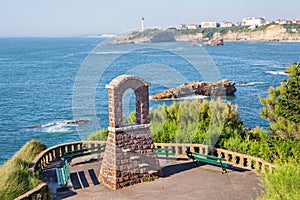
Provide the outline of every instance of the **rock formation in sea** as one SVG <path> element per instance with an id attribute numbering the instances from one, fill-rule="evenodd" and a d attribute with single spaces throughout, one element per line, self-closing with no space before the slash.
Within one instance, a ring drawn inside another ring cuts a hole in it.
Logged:
<path id="1" fill-rule="evenodd" d="M 232 95 L 236 92 L 235 83 L 227 80 L 228 79 L 224 79 L 216 82 L 202 82 L 194 81 L 187 83 L 185 83 L 175 88 L 169 89 L 162 92 L 156 94 L 152 96 L 152 99 L 163 99 L 176 98 L 188 96 L 193 95 L 215 96 L 219 96 Z"/>
<path id="2" fill-rule="evenodd" d="M 205 42 L 203 42 L 202 46 L 220 46 L 224 45 L 223 40 L 222 38 L 214 38 Z"/>

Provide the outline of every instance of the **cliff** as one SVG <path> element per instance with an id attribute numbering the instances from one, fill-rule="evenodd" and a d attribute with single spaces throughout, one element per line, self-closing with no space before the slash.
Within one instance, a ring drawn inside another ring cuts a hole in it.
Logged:
<path id="1" fill-rule="evenodd" d="M 211 39 L 222 39 L 226 41 L 242 41 L 246 40 L 251 41 L 300 41 L 300 24 L 289 25 L 285 25 L 271 24 L 269 25 L 263 26 L 256 29 L 252 30 L 247 27 L 238 27 L 216 28 L 205 28 L 192 30 L 184 29 L 186 30 L 174 29 L 161 30 L 159 29 L 148 29 L 144 31 L 135 31 L 127 35 L 121 36 L 117 38 L 113 41 L 107 44 L 126 44 L 143 43 L 166 42 L 171 42 L 175 41 L 178 42 L 199 41 Z"/>
<path id="2" fill-rule="evenodd" d="M 178 87 L 166 90 L 162 92 L 156 94 L 152 96 L 152 99 L 163 99 L 178 98 L 193 95 L 215 96 L 219 96 L 232 95 L 236 92 L 235 83 L 231 82 L 226 79 L 215 82 L 201 82 L 195 81 L 183 84 Z"/>
<path id="3" fill-rule="evenodd" d="M 240 40 L 261 41 L 300 41 L 300 34 L 296 32 L 292 33 L 289 33 L 286 28 L 280 25 L 271 25 L 264 28 L 266 29 L 261 30 L 259 29 L 255 31 L 243 32 L 236 32 L 230 31 L 226 34 L 221 37 L 225 40 L 231 41 L 234 40 Z M 215 34 L 215 36 L 220 36 L 217 34 Z"/>

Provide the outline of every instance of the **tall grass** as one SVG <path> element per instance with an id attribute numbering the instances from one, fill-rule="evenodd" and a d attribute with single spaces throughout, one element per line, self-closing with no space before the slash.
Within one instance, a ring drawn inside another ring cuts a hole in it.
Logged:
<path id="1" fill-rule="evenodd" d="M 265 174 L 264 179 L 264 184 L 266 192 L 261 198 L 261 199 L 266 200 L 299 200 L 300 198 L 300 165 L 299 165 L 289 162 L 289 163 L 279 166 L 276 167 L 273 173 L 267 174 Z"/>
<path id="2" fill-rule="evenodd" d="M 27 142 L 18 152 L 16 152 L 14 156 L 0 167 L 0 199 L 6 200 L 10 200 L 15 198 L 19 196 L 33 188 L 37 186 L 39 181 L 37 174 L 33 176 L 29 175 L 28 169 L 30 164 L 37 155 L 41 152 L 46 149 L 46 146 L 40 142 L 35 140 Z"/>

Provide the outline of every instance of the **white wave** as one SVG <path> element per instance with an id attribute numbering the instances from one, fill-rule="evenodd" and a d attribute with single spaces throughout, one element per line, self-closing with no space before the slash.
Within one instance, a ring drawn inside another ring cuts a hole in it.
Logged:
<path id="1" fill-rule="evenodd" d="M 274 75 L 286 75 L 288 74 L 284 71 L 266 71 L 266 73 Z"/>
<path id="2" fill-rule="evenodd" d="M 55 124 L 57 125 L 47 127 L 42 129 L 42 132 L 54 133 L 58 133 L 59 131 L 59 133 L 66 132 L 71 132 L 72 130 L 67 126 L 63 124 Z"/>
<path id="3" fill-rule="evenodd" d="M 193 100 L 200 99 L 204 99 L 208 98 L 208 96 L 198 95 L 192 95 L 190 96 L 175 98 L 159 99 L 152 99 L 152 96 L 150 96 L 150 99 L 153 100 L 168 101 L 173 101 L 188 100 Z"/>
<path id="4" fill-rule="evenodd" d="M 124 54 L 128 52 L 114 51 L 104 51 L 102 52 L 96 52 L 93 54 L 99 54 L 100 55 L 105 54 L 103 55 L 110 54 Z"/>
<path id="5" fill-rule="evenodd" d="M 5 61 L 12 60 L 10 58 L 0 58 L 0 61 Z"/>
<path id="6" fill-rule="evenodd" d="M 237 85 L 240 86 L 246 86 L 259 85 L 266 83 L 264 82 L 241 82 Z"/>
<path id="7" fill-rule="evenodd" d="M 63 56 L 62 57 L 62 58 L 66 58 L 74 56 L 76 54 L 71 53 Z"/>
<path id="8" fill-rule="evenodd" d="M 90 122 L 90 120 L 82 119 L 80 120 L 69 120 L 53 122 L 48 123 L 44 124 L 37 125 L 25 128 L 28 130 L 26 131 L 40 132 L 38 131 L 42 132 L 53 133 L 58 132 L 62 133 L 63 132 L 70 132 L 74 131 L 74 128 L 72 128 L 78 126 L 81 124 L 85 124 Z"/>

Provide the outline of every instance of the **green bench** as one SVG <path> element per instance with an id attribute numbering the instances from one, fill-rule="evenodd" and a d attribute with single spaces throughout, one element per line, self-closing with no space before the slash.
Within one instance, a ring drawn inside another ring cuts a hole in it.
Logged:
<path id="1" fill-rule="evenodd" d="M 173 155 L 175 155 L 175 151 L 174 153 L 173 148 L 155 148 L 157 156 L 158 155 L 163 155 L 167 157 L 168 159 L 169 155 L 175 156 Z"/>
<path id="2" fill-rule="evenodd" d="M 227 173 L 227 168 L 233 166 L 230 164 L 226 163 L 226 159 L 224 158 L 220 158 L 215 156 L 204 154 L 198 153 L 196 152 L 186 151 L 187 156 L 191 159 L 193 159 L 193 161 L 196 165 L 198 160 L 199 161 L 215 165 L 220 166 L 222 169 L 222 173 Z"/>
<path id="3" fill-rule="evenodd" d="M 104 152 L 104 146 L 95 146 L 93 147 L 80 149 L 68 152 L 66 152 L 62 158 L 62 160 L 66 160 L 69 164 L 70 163 L 72 159 L 79 157 L 95 154 L 97 154 L 99 159 L 101 153 Z"/>
<path id="4" fill-rule="evenodd" d="M 70 176 L 70 169 L 67 161 L 65 161 L 63 167 L 60 168 L 56 168 L 56 172 L 57 180 L 58 185 L 62 187 L 66 187 L 68 183 L 68 180 Z"/>

